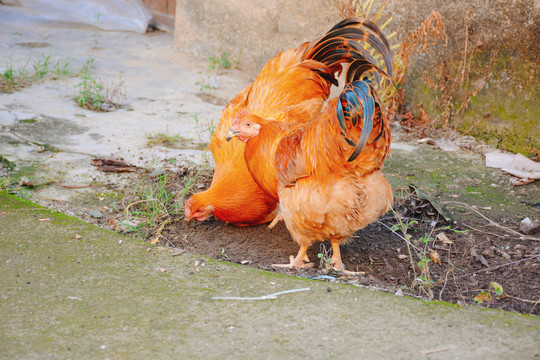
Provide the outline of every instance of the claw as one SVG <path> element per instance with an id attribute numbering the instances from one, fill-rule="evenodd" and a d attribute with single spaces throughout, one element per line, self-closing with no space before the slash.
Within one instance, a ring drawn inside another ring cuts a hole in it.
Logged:
<path id="1" fill-rule="evenodd" d="M 278 222 L 284 219 L 280 212 L 276 216 L 268 226 L 269 229 L 273 229 Z"/>
<path id="2" fill-rule="evenodd" d="M 306 253 L 308 248 L 307 246 L 301 246 L 299 251 L 296 257 L 290 256 L 290 263 L 288 264 L 272 264 L 272 267 L 283 268 L 293 269 L 298 268 L 310 268 L 314 266 L 314 264 L 309 262 L 309 259 Z"/>

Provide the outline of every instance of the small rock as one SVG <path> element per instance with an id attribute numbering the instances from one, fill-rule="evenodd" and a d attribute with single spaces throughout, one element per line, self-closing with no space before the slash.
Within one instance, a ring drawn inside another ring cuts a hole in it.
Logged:
<path id="1" fill-rule="evenodd" d="M 152 177 L 156 177 L 161 176 L 165 174 L 165 170 L 161 168 L 157 168 L 156 170 L 155 168 L 151 175 Z"/>
<path id="2" fill-rule="evenodd" d="M 528 217 L 525 217 L 520 223 L 520 230 L 523 234 L 530 235 L 531 235 L 540 230 L 540 221 L 538 220 L 532 220 Z"/>
<path id="3" fill-rule="evenodd" d="M 103 217 L 103 214 L 99 211 L 92 211 L 88 214 L 91 216 L 95 218 L 99 218 L 98 219 Z"/>

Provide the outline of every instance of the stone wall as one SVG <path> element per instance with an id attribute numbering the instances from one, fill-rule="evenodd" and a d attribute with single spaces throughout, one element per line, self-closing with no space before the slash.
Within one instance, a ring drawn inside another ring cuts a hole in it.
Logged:
<path id="1" fill-rule="evenodd" d="M 313 40 L 319 37 L 332 27 L 339 18 L 332 1 L 325 0 L 296 1 L 292 0 L 178 0 L 177 5 L 175 33 L 175 41 L 178 47 L 195 53 L 201 56 L 208 56 L 215 55 L 222 51 L 226 51 L 241 59 L 243 69 L 255 74 L 259 71 L 266 61 L 285 49 L 298 46 L 301 42 Z"/>
<path id="2" fill-rule="evenodd" d="M 452 121 L 454 126 L 470 133 L 486 132 L 499 141 L 510 132 L 516 142 L 539 148 L 540 126 L 540 0 L 387 0 L 385 13 L 394 17 L 387 30 L 398 32 L 394 44 L 415 28 L 435 10 L 441 13 L 448 36 L 448 46 L 431 46 L 429 53 L 421 53 L 413 55 L 407 78 L 407 98 L 411 104 L 421 103 L 433 119 L 444 113 L 441 89 L 436 87 L 446 75 L 451 79 L 459 78 L 465 51 L 465 40 L 467 36 L 467 58 L 466 85 L 469 90 L 480 88 L 464 107 L 459 102 L 459 94 L 450 94 L 448 102 L 455 102 L 453 111 L 462 108 Z M 341 19 L 332 0 L 198 0 L 177 0 L 175 41 L 178 47 L 199 54 L 202 58 L 228 51 L 241 60 L 242 69 L 255 75 L 267 60 L 282 50 L 319 37 Z M 383 1 L 375 0 L 374 8 L 379 8 Z M 447 74 L 441 75 L 443 66 Z"/>

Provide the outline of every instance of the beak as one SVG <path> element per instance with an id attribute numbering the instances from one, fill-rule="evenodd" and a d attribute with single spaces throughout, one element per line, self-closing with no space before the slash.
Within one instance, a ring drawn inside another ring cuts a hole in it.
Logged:
<path id="1" fill-rule="evenodd" d="M 229 129 L 227 133 L 226 134 L 226 138 L 225 136 L 226 141 L 229 141 L 234 137 L 238 136 L 240 132 L 235 130 Z"/>

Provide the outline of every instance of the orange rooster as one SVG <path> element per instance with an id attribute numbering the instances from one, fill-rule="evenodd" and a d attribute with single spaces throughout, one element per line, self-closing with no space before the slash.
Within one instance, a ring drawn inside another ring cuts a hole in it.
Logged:
<path id="1" fill-rule="evenodd" d="M 339 97 L 331 100 L 317 118 L 304 123 L 290 124 L 267 119 L 244 110 L 238 113 L 235 121 L 228 132 L 226 138 L 237 137 L 246 143 L 245 158 L 249 170 L 256 182 L 270 195 L 279 197 L 280 214 L 293 238 L 301 246 L 296 258 L 291 257 L 291 264 L 277 265 L 292 268 L 308 266 L 307 250 L 313 243 L 329 239 L 333 249 L 332 264 L 335 269 L 345 272 L 340 253 L 340 244 L 356 231 L 363 228 L 377 219 L 388 210 L 393 198 L 390 185 L 380 171 L 384 161 L 390 150 L 391 135 L 388 123 L 382 113 L 379 100 L 374 90 L 367 81 L 358 80 L 368 72 L 374 71 L 390 78 L 391 72 L 389 62 L 385 63 L 389 74 L 377 67 L 368 57 L 352 62 L 347 73 L 347 84 Z M 389 53 L 388 45 L 384 38 L 373 43 L 375 48 L 385 55 Z M 376 24 L 368 23 L 369 27 L 375 29 Z"/>
<path id="2" fill-rule="evenodd" d="M 341 70 L 341 63 L 349 63 L 364 55 L 369 57 L 357 42 L 364 40 L 375 44 L 374 35 L 360 28 L 372 25 L 355 18 L 351 18 L 338 23 L 322 38 L 311 43 L 304 43 L 300 47 L 282 52 L 268 62 L 252 84 L 246 88 L 231 101 L 224 110 L 217 128 L 211 139 L 209 147 L 213 154 L 216 165 L 214 176 L 209 189 L 194 195 L 186 201 L 185 212 L 186 220 L 195 219 L 202 221 L 212 215 L 219 220 L 241 226 L 248 226 L 269 222 L 276 216 L 278 195 L 277 190 L 272 192 L 263 191 L 247 169 L 244 157 L 245 145 L 241 142 L 225 142 L 224 137 L 239 110 L 246 110 L 253 114 L 279 122 L 294 123 L 304 123 L 313 120 L 320 112 L 324 101 L 329 97 L 331 84 L 338 85 L 334 74 Z M 273 179 L 264 179 L 264 175 L 257 174 L 259 181 L 273 181 Z M 380 30 L 374 29 L 375 34 Z"/>

